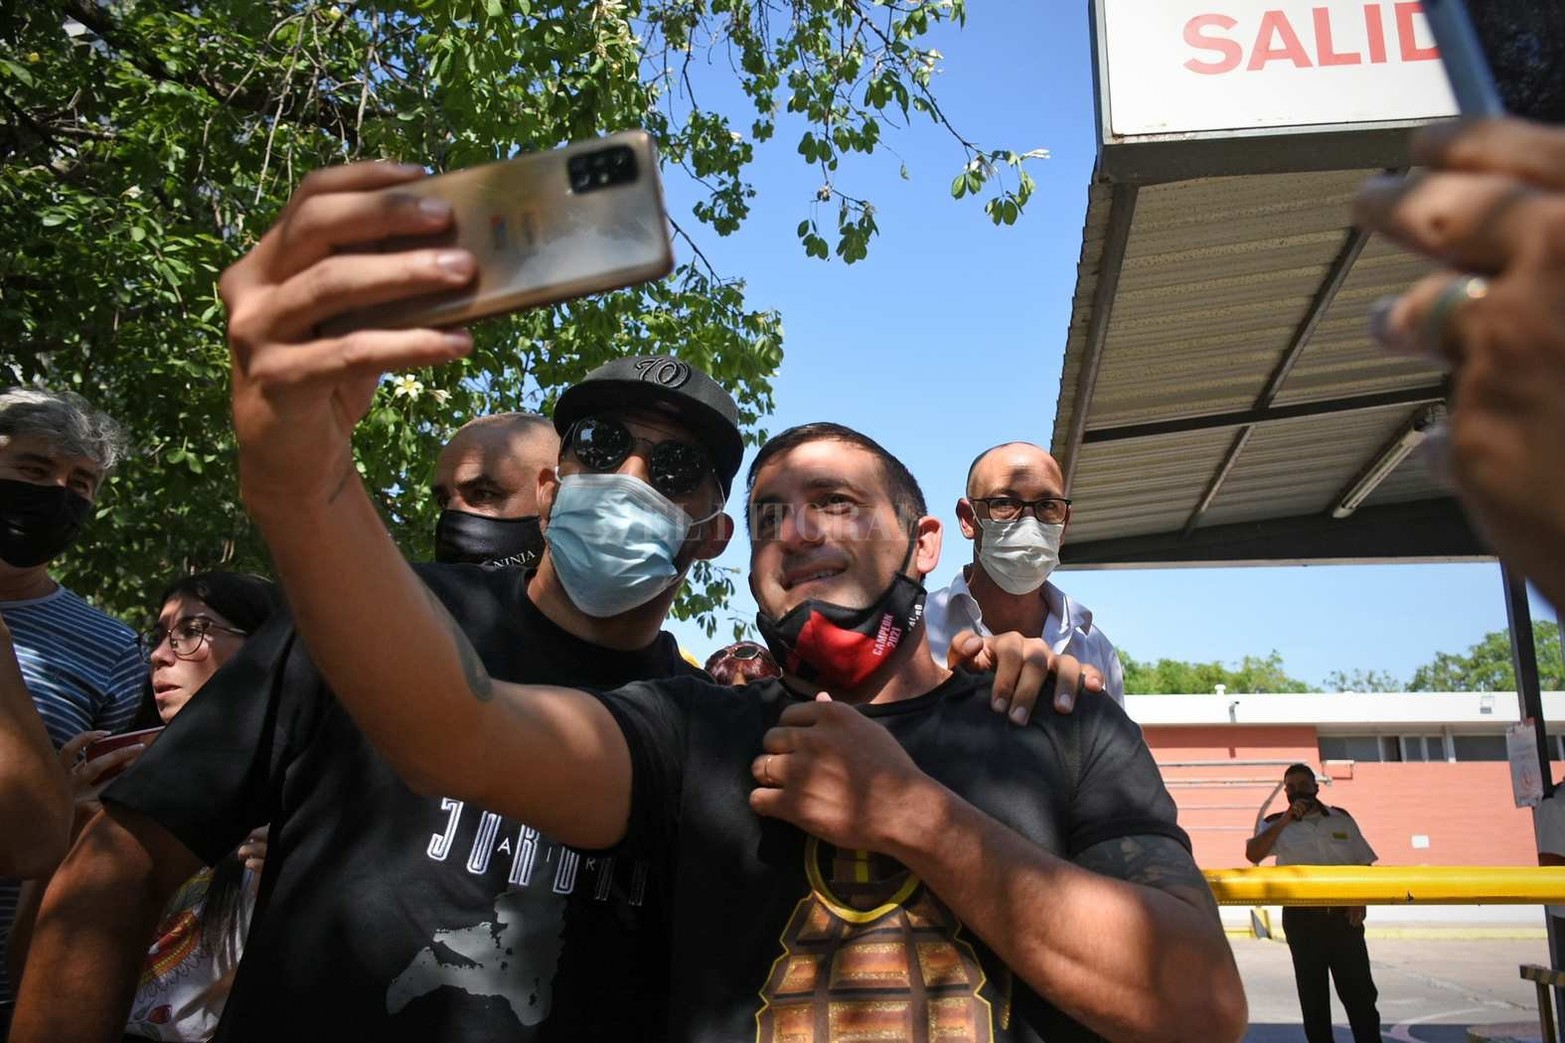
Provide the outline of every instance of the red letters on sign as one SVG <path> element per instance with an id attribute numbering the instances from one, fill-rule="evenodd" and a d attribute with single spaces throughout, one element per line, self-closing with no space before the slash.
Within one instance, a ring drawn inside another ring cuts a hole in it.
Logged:
<path id="1" fill-rule="evenodd" d="M 1252 72 L 1263 68 L 1265 64 L 1272 61 L 1289 60 L 1298 68 L 1310 68 L 1311 62 L 1297 34 L 1283 11 L 1273 10 L 1264 13 L 1247 69 Z M 1272 37 L 1279 38 L 1276 46 L 1271 43 Z"/>
<path id="2" fill-rule="evenodd" d="M 1274 62 L 1287 62 L 1296 68 L 1386 64 L 1399 58 L 1403 62 L 1438 60 L 1439 54 L 1434 46 L 1420 46 L 1415 18 L 1423 9 L 1419 0 L 1399 0 L 1392 5 L 1397 41 L 1397 58 L 1390 57 L 1382 2 L 1363 4 L 1364 50 L 1337 50 L 1338 35 L 1331 7 L 1312 7 L 1313 56 L 1284 10 L 1263 11 L 1246 61 L 1246 47 L 1232 36 L 1235 30 L 1244 31 L 1238 18 L 1220 12 L 1197 15 L 1185 24 L 1183 36 L 1187 46 L 1207 55 L 1189 58 L 1183 64 L 1186 69 L 1205 76 L 1232 72 L 1242 67 L 1249 71 L 1261 71 Z M 1348 40 L 1354 36 L 1349 26 Z"/>
<path id="3" fill-rule="evenodd" d="M 1215 14 L 1205 14 L 1191 19 L 1185 27 L 1184 36 L 1186 43 L 1195 49 L 1215 51 L 1222 56 L 1218 61 L 1204 61 L 1193 58 L 1184 63 L 1185 68 L 1197 73 L 1209 75 L 1229 72 L 1238 67 L 1243 58 L 1243 48 L 1238 42 L 1218 36 L 1203 35 L 1203 31 L 1210 28 L 1233 29 L 1237 24 L 1237 20 L 1227 15 Z"/>
<path id="4" fill-rule="evenodd" d="M 1406 62 L 1434 60 L 1439 57 L 1438 50 L 1434 47 L 1418 47 L 1416 40 L 1413 15 L 1422 11 L 1421 4 L 1415 0 L 1395 4 L 1396 21 L 1402 61 Z"/>
<path id="5" fill-rule="evenodd" d="M 1368 41 L 1369 60 L 1371 64 L 1384 64 L 1387 60 L 1387 56 L 1384 24 L 1381 17 L 1381 8 L 1379 4 L 1371 4 L 1365 6 L 1365 18 Z"/>
<path id="6" fill-rule="evenodd" d="M 1361 64 L 1362 56 L 1356 52 L 1339 53 L 1334 50 L 1329 8 L 1314 8 L 1313 15 L 1318 64 L 1322 66 L 1349 65 Z"/>

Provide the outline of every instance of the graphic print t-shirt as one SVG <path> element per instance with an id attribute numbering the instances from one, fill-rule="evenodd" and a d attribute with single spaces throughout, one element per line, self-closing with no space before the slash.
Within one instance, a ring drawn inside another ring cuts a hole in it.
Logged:
<path id="1" fill-rule="evenodd" d="M 673 867 L 671 1037 L 689 1041 L 824 1043 L 829 1040 L 1055 1041 L 1097 1039 L 1028 989 L 906 868 L 883 856 L 836 849 L 780 821 L 760 818 L 750 810 L 751 766 L 765 732 L 795 697 L 778 681 L 730 691 L 691 681 L 634 685 L 603 696 L 631 746 L 635 776 L 631 830 L 626 846 Z M 1110 699 L 1082 699 L 1071 716 L 1042 713 L 1021 729 L 989 710 L 991 676 L 960 674 L 915 700 L 859 708 L 887 728 L 922 769 L 974 805 L 1050 852 L 1069 858 L 1098 843 L 1124 836 L 1161 834 L 1189 844 L 1139 730 Z"/>
<path id="2" fill-rule="evenodd" d="M 663 893 L 644 864 L 622 856 L 568 850 L 526 826 L 456 800 L 416 795 L 377 755 L 321 680 L 286 620 L 267 625 L 177 718 L 145 756 L 104 795 L 157 821 L 209 864 L 236 847 L 257 824 L 272 823 L 258 907 L 217 1040 L 536 1041 L 662 1038 L 667 926 L 657 901 Z M 635 679 L 691 675 L 668 634 L 640 653 L 618 652 L 587 644 L 553 625 L 526 597 L 524 571 L 451 565 L 419 569 L 470 638 L 492 675 L 505 680 L 607 687 Z"/>

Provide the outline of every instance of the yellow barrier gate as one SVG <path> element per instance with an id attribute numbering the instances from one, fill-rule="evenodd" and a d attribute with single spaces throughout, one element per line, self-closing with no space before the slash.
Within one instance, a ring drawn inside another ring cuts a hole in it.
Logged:
<path id="1" fill-rule="evenodd" d="M 1205 876 L 1219 904 L 1245 906 L 1325 906 L 1427 904 L 1565 904 L 1565 867 L 1406 866 L 1288 866 L 1205 870 Z"/>

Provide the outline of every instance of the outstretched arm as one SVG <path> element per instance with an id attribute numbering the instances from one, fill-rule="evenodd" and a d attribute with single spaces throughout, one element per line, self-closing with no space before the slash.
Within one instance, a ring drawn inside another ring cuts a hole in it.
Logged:
<path id="1" fill-rule="evenodd" d="M 14 1043 L 100 1043 L 121 1039 L 143 962 L 166 902 L 179 884 L 200 868 L 200 862 L 169 833 L 144 816 L 120 807 L 94 817 L 50 882 L 36 921 L 18 994 L 10 1040 Z"/>
<path id="2" fill-rule="evenodd" d="M 1132 836 L 1106 841 L 1085 850 L 1075 864 L 1050 854 L 957 796 L 918 769 L 886 730 L 845 704 L 818 702 L 788 708 L 754 764 L 753 807 L 845 848 L 875 850 L 896 858 L 921 878 L 1018 976 L 1065 1013 L 1107 1038 L 1138 1043 L 1238 1041 L 1244 1032 L 1247 1011 L 1243 989 L 1209 889 L 1189 854 L 1177 841 L 1161 836 Z"/>
<path id="3" fill-rule="evenodd" d="M 42 721 L 25 686 L 14 651 L 9 630 L 0 617 L 0 876 L 29 878 L 47 874 L 64 856 L 69 839 L 73 812 L 73 802 L 64 773 Z"/>
<path id="4" fill-rule="evenodd" d="M 383 373 L 451 361 L 472 348 L 464 330 L 363 330 L 332 338 L 318 335 L 319 324 L 336 314 L 468 282 L 475 262 L 465 251 L 430 249 L 388 254 L 343 252 L 359 242 L 441 231 L 452 219 L 443 201 L 396 193 L 395 188 L 422 175 L 418 168 L 372 163 L 320 170 L 307 177 L 275 225 L 251 252 L 225 272 L 220 287 L 228 312 L 233 365 L 233 413 L 240 447 L 241 495 L 267 542 L 309 652 L 335 693 L 382 755 L 417 789 L 461 797 L 527 822 L 566 843 L 600 848 L 620 839 L 628 817 L 630 764 L 623 737 L 609 713 L 592 697 L 565 690 L 523 690 L 491 681 L 468 640 L 400 557 L 359 477 L 351 450 L 352 428 L 367 410 Z"/>

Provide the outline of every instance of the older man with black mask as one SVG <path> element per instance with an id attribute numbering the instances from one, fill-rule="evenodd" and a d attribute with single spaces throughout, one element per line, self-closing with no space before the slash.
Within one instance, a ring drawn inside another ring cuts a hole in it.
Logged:
<path id="1" fill-rule="evenodd" d="M 56 748 L 82 733 L 119 731 L 129 724 L 139 700 L 144 667 L 133 629 L 97 610 L 52 577 L 51 565 L 80 536 L 107 475 L 124 451 L 124 437 L 117 423 L 77 396 L 19 387 L 0 393 L 0 608 L 27 688 Z M 0 881 L 0 950 L 9 934 L 19 887 L 15 880 Z M 0 960 L 0 1002 L 10 1000 L 11 990 Z M 63 854 L 63 837 L 54 858 Z"/>

